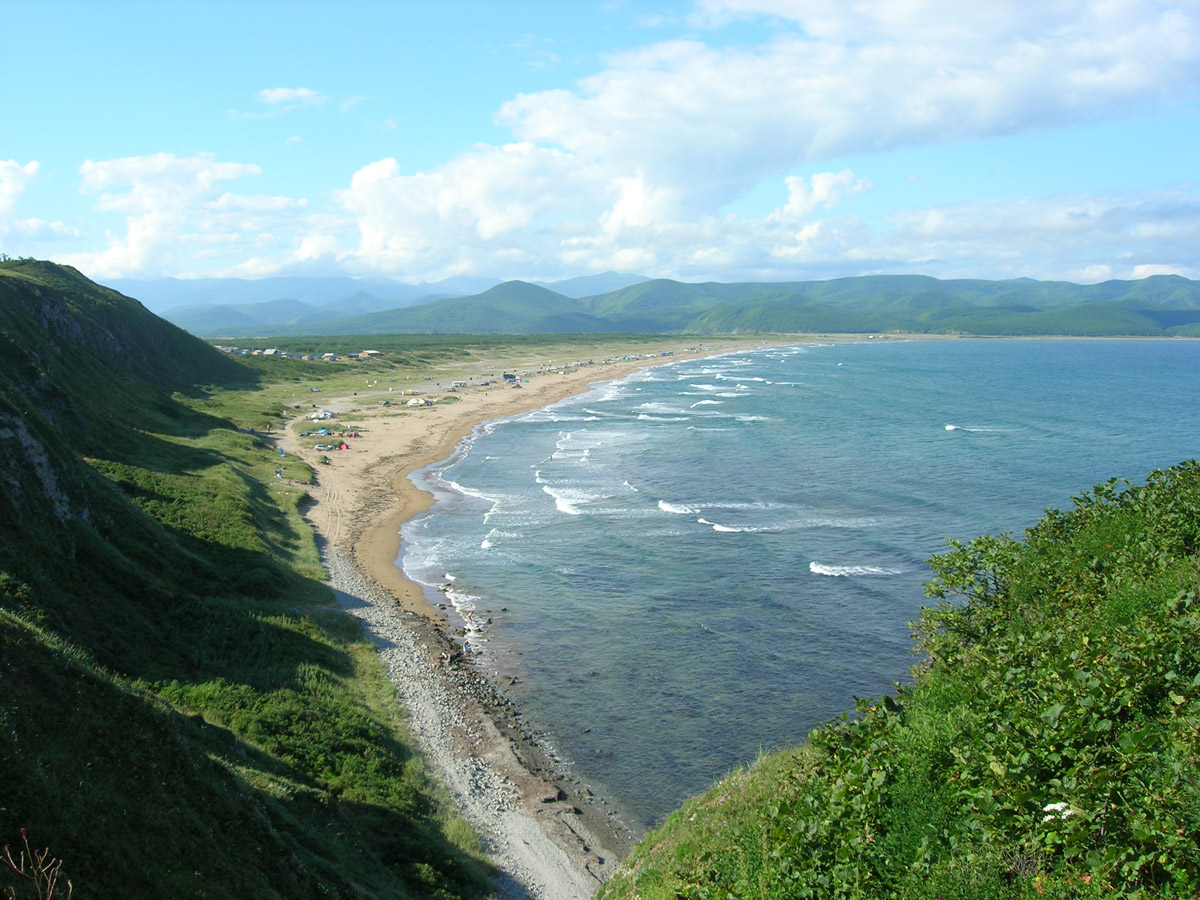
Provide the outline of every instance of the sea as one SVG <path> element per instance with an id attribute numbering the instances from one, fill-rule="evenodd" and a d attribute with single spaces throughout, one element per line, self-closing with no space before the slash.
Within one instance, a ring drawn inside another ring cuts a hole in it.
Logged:
<path id="1" fill-rule="evenodd" d="M 915 661 L 910 625 L 925 607 L 930 557 L 947 549 L 947 540 L 1010 532 L 1018 538 L 1049 508 L 1069 508 L 1073 498 L 1116 476 L 1140 484 L 1149 472 L 1200 456 L 1200 340 L 880 339 L 774 346 L 658 365 L 543 409 L 482 425 L 448 459 L 413 476 L 437 498 L 432 510 L 404 525 L 400 565 L 463 632 L 461 639 L 478 666 L 496 680 L 567 769 L 613 803 L 635 831 L 656 825 L 681 802 L 764 752 L 798 744 L 816 727 L 854 709 L 855 697 L 879 697 L 906 680 Z"/>

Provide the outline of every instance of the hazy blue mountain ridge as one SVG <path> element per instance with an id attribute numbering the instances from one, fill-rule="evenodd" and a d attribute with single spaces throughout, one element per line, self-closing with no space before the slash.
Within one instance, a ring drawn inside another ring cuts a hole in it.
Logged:
<path id="1" fill-rule="evenodd" d="M 1200 334 L 1200 283 L 1176 276 L 1154 276 L 1137 281 L 1112 281 L 1089 285 L 1021 279 L 1001 281 L 970 279 L 943 280 L 921 275 L 875 275 L 806 282 L 754 283 L 690 283 L 608 273 L 562 282 L 562 288 L 520 281 L 503 282 L 476 293 L 385 299 L 364 279 L 356 290 L 332 300 L 310 300 L 318 287 L 298 289 L 295 296 L 254 303 L 180 307 L 167 314 L 174 322 L 203 337 L 259 337 L 325 334 L 433 333 L 691 332 L 888 332 L 993 334 L 1144 335 Z M 622 282 L 633 282 L 601 293 L 583 294 L 579 292 Z M 346 280 L 324 279 L 319 286 L 347 289 Z M 246 290 L 242 283 L 228 297 Z"/>

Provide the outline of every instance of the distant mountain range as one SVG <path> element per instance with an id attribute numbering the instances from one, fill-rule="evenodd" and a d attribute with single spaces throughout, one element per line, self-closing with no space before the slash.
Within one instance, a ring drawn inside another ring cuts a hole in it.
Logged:
<path id="1" fill-rule="evenodd" d="M 895 332 L 1000 335 L 1200 335 L 1200 282 L 1169 275 L 1088 285 L 1020 279 L 1004 281 L 944 280 L 918 275 L 863 276 L 822 281 L 771 283 L 686 283 L 612 272 L 548 284 L 466 278 L 418 286 L 385 279 L 275 278 L 258 281 L 224 280 L 115 281 L 110 284 L 195 335 L 212 338 L 409 333 L 846 333 Z"/>

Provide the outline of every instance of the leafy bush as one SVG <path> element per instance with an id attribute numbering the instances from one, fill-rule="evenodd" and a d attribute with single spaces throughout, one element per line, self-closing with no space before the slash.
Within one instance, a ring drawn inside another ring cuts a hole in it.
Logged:
<path id="1" fill-rule="evenodd" d="M 859 701 L 855 714 L 812 733 L 807 747 L 735 776 L 675 815 L 640 847 L 601 897 L 823 897 L 998 898 L 1183 897 L 1200 892 L 1200 465 L 1191 461 L 1150 475 L 1143 486 L 1113 480 L 1076 499 L 1069 511 L 1050 510 L 1019 542 L 1006 535 L 957 542 L 931 561 L 936 576 L 926 590 L 938 602 L 913 627 L 922 662 L 914 668 L 914 681 L 879 701 Z M 722 808 L 732 790 L 759 798 L 732 815 Z"/>

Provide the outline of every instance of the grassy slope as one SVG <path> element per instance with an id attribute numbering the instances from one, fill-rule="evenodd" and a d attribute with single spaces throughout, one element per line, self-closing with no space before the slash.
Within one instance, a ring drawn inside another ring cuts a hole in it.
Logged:
<path id="1" fill-rule="evenodd" d="M 475 897 L 486 893 L 486 871 L 467 828 L 450 816 L 406 744 L 394 698 L 371 647 L 336 609 L 323 585 L 311 533 L 298 516 L 304 490 L 271 477 L 281 467 L 287 482 L 306 483 L 310 473 L 295 459 L 281 459 L 245 427 L 279 420 L 286 393 L 259 383 L 259 376 L 69 269 L 25 261 L 0 266 L 0 434 L 7 447 L 0 469 L 0 773 L 0 840 L 20 851 L 20 829 L 27 829 L 34 849 L 51 848 L 80 897 Z M 0 893 L 11 884 L 24 898 L 29 887 L 0 865 Z M 195 381 L 237 383 L 238 391 L 194 387 Z"/>
<path id="2" fill-rule="evenodd" d="M 815 731 L 807 744 L 732 775 L 707 794 L 690 802 L 640 845 L 617 878 L 601 891 L 602 900 L 676 898 L 902 897 L 906 898 L 1189 897 L 1200 895 L 1200 464 L 1188 463 L 1150 476 L 1145 486 L 1103 484 L 1064 512 L 1051 511 L 1019 542 L 1003 536 L 956 544 L 932 562 L 938 574 L 928 591 L 943 602 L 925 613 L 915 632 L 925 659 L 912 684 L 879 702 L 861 701 L 856 715 Z"/>

